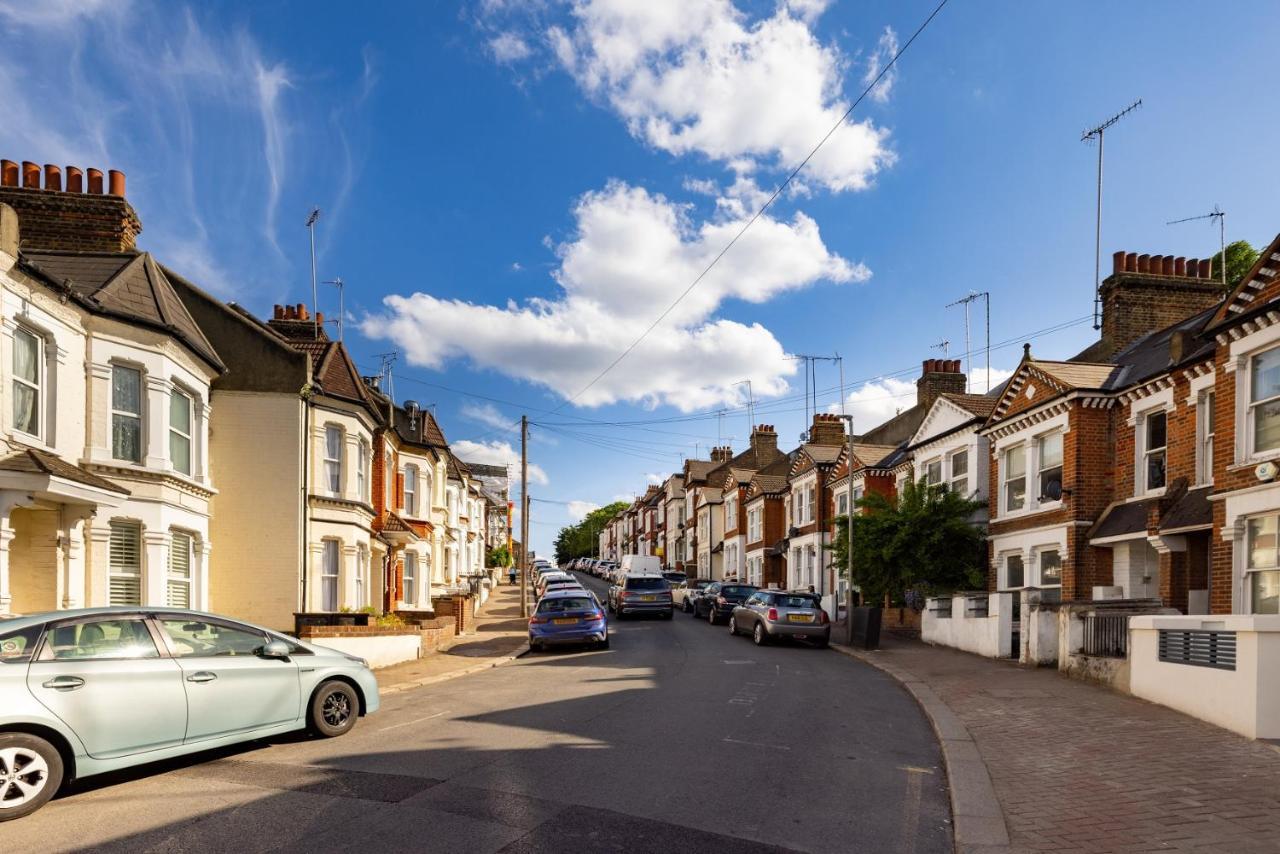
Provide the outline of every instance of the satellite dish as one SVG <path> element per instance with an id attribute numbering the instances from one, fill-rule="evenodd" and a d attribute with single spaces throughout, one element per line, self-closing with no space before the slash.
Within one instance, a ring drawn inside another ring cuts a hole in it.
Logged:
<path id="1" fill-rule="evenodd" d="M 405 408 L 411 417 L 416 417 L 420 411 L 420 407 L 417 401 L 411 400 L 407 400 L 405 403 Z"/>
<path id="2" fill-rule="evenodd" d="M 1052 501 L 1056 501 L 1062 498 L 1063 491 L 1061 481 L 1050 481 L 1046 484 L 1042 498 Z"/>

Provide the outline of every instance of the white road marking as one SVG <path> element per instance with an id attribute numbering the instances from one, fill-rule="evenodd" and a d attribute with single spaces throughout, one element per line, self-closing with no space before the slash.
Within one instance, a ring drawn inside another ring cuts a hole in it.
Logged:
<path id="1" fill-rule="evenodd" d="M 786 751 L 790 750 L 789 746 L 784 745 L 761 743 L 735 739 L 729 737 L 725 737 L 721 740 L 724 742 L 771 749 Z"/>
<path id="2" fill-rule="evenodd" d="M 411 725 L 424 722 L 444 715 L 448 713 L 446 710 L 438 713 L 428 716 L 405 722 L 386 726 L 375 730 L 375 732 L 383 732 L 392 729 Z"/>

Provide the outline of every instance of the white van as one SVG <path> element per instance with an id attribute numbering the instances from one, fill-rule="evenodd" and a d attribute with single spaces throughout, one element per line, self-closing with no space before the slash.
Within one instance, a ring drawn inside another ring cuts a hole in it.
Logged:
<path id="1" fill-rule="evenodd" d="M 661 560 L 658 556 L 650 555 L 637 555 L 631 554 L 622 556 L 621 567 L 622 576 L 641 573 L 648 573 L 661 574 L 662 568 Z"/>

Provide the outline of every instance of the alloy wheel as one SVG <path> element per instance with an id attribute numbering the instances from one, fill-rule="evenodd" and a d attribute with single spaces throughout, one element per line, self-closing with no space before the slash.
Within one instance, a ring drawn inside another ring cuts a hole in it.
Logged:
<path id="1" fill-rule="evenodd" d="M 44 789 L 48 781 L 49 770 L 46 761 L 35 751 L 22 747 L 0 748 L 0 810 L 21 807 L 37 797 Z"/>
<path id="2" fill-rule="evenodd" d="M 341 727 L 347 722 L 351 715 L 351 706 L 348 695 L 339 691 L 333 691 L 324 700 L 321 714 L 326 724 L 333 727 Z"/>

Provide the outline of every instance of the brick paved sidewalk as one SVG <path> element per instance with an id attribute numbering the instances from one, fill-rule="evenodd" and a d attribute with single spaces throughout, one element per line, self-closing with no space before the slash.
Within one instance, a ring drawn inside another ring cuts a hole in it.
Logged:
<path id="1" fill-rule="evenodd" d="M 523 653 L 527 648 L 527 619 L 520 616 L 519 587 L 503 584 L 496 588 L 476 617 L 473 631 L 457 637 L 447 646 L 416 660 L 381 668 L 376 671 L 382 693 L 392 693 L 503 663 Z"/>
<path id="2" fill-rule="evenodd" d="M 1055 669 L 1032 669 L 918 642 L 888 638 L 884 650 L 857 654 L 874 663 L 881 663 L 928 686 L 968 730 L 987 769 L 1005 818 L 1011 848 L 970 850 L 1121 852 L 1151 851 L 1280 852 L 1280 749 L 1268 743 L 1251 741 L 1169 709 L 1059 675 Z"/>

